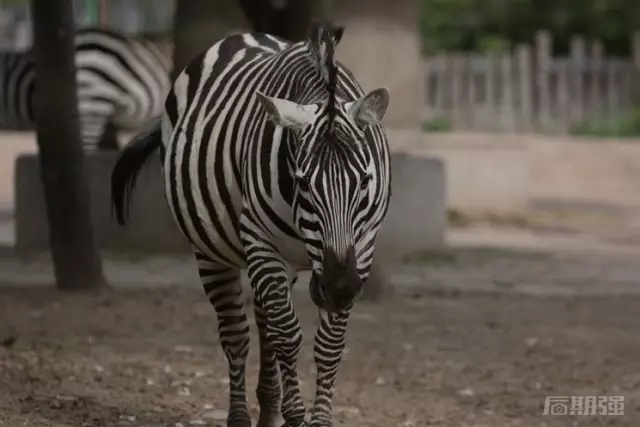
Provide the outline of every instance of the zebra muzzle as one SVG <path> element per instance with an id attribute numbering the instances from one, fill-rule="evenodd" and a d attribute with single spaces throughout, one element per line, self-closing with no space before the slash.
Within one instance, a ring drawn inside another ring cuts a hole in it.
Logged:
<path id="1" fill-rule="evenodd" d="M 347 250 L 346 255 L 342 260 L 337 257 L 335 251 L 329 248 L 325 250 L 323 264 L 323 270 L 321 274 L 313 273 L 310 282 L 310 291 L 311 297 L 315 304 L 320 308 L 329 311 L 338 311 L 343 310 L 349 307 L 360 292 L 362 286 L 362 282 L 357 272 L 357 262 L 354 248 L 352 247 Z"/>

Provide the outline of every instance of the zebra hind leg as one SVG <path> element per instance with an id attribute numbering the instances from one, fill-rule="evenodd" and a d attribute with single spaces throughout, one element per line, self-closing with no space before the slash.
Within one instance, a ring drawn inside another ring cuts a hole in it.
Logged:
<path id="1" fill-rule="evenodd" d="M 280 375 L 275 350 L 267 338 L 266 321 L 267 323 L 266 314 L 258 302 L 254 297 L 254 307 L 255 319 L 259 334 L 260 354 L 260 363 L 259 378 L 256 390 L 256 395 L 260 408 L 260 413 L 258 422 L 256 427 L 275 427 L 281 424 L 280 416 L 281 394 Z"/>
<path id="2" fill-rule="evenodd" d="M 202 253 L 196 251 L 199 273 L 205 291 L 216 311 L 218 323 L 220 342 L 228 363 L 229 385 L 229 411 L 227 421 L 227 427 L 251 427 L 251 420 L 247 404 L 245 381 L 245 369 L 249 348 L 249 326 L 243 305 L 242 290 L 240 279 L 240 270 L 224 266 L 212 261 Z"/>

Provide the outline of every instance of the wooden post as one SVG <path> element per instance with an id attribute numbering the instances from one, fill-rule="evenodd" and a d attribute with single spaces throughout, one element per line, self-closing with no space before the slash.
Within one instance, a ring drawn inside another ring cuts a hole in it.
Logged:
<path id="1" fill-rule="evenodd" d="M 591 118 L 597 118 L 600 113 L 604 111 L 603 106 L 601 83 L 601 77 L 603 74 L 604 61 L 603 63 L 604 50 L 602 42 L 598 40 L 595 40 L 592 45 L 591 59 L 592 67 L 590 74 L 590 95 L 589 110 Z"/>
<path id="2" fill-rule="evenodd" d="M 625 64 L 621 68 L 620 85 L 621 103 L 621 107 L 625 112 L 629 111 L 633 108 L 632 87 L 632 75 L 635 67 L 631 64 Z"/>
<path id="3" fill-rule="evenodd" d="M 464 116 L 462 111 L 463 105 L 463 80 L 464 76 L 463 63 L 463 57 L 459 54 L 454 54 L 449 57 L 451 64 L 451 85 L 452 101 L 451 105 L 452 111 L 452 121 L 455 128 L 458 129 L 463 127 L 463 118 Z"/>
<path id="4" fill-rule="evenodd" d="M 522 130 L 527 131 L 532 131 L 531 127 L 533 122 L 533 111 L 532 86 L 532 64 L 531 49 L 529 45 L 523 44 L 517 47 L 519 75 L 520 105 L 520 113 Z"/>
<path id="5" fill-rule="evenodd" d="M 497 122 L 495 119 L 499 113 L 499 108 L 496 99 L 496 81 L 497 75 L 496 64 L 497 60 L 494 54 L 490 53 L 487 58 L 487 63 L 485 77 L 487 115 L 488 113 L 486 126 L 488 131 L 494 131 L 498 130 Z"/>
<path id="6" fill-rule="evenodd" d="M 36 130 L 49 229 L 50 242 L 57 286 L 62 289 L 84 289 L 100 287 L 106 284 L 90 218 L 89 192 L 84 173 L 84 158 L 79 131 L 75 65 L 74 58 L 74 24 L 71 0 L 32 0 L 31 7 L 33 20 L 35 69 L 37 77 L 37 86 L 35 100 Z"/>
<path id="7" fill-rule="evenodd" d="M 502 89 L 501 110 L 501 115 L 503 119 L 503 130 L 509 132 L 513 132 L 515 128 L 514 100 L 513 95 L 513 78 L 512 69 L 513 59 L 510 53 L 505 53 L 501 58 Z"/>
<path id="8" fill-rule="evenodd" d="M 468 102 L 467 115 L 467 129 L 475 129 L 478 124 L 477 95 L 477 86 L 476 82 L 478 61 L 472 56 L 467 58 L 466 68 L 468 69 L 467 76 L 467 96 Z"/>
<path id="9" fill-rule="evenodd" d="M 548 31 L 539 31 L 536 35 L 536 84 L 538 95 L 538 114 L 539 122 L 543 129 L 548 129 L 551 125 L 551 108 L 550 104 L 551 98 L 549 80 L 549 71 L 551 56 L 551 37 Z"/>
<path id="10" fill-rule="evenodd" d="M 606 74 L 607 82 L 606 86 L 607 106 L 607 112 L 606 119 L 609 127 L 613 126 L 616 117 L 618 113 L 618 108 L 619 104 L 618 95 L 616 84 L 616 76 L 618 72 L 618 65 L 614 59 L 608 59 L 606 67 Z"/>
<path id="11" fill-rule="evenodd" d="M 434 65 L 436 69 L 435 73 L 435 90 L 436 94 L 435 99 L 435 106 L 437 117 L 441 117 L 446 115 L 446 110 L 445 97 L 447 85 L 446 84 L 446 61 L 444 55 L 438 55 L 434 60 Z"/>
<path id="12" fill-rule="evenodd" d="M 635 67 L 635 68 L 640 70 L 640 31 L 637 31 L 633 33 L 632 38 L 632 60 Z"/>
<path id="13" fill-rule="evenodd" d="M 556 95 L 556 106 L 555 116 L 562 132 L 566 132 L 570 129 L 569 108 L 570 110 L 569 99 L 569 79 L 570 65 L 568 60 L 557 60 L 556 63 L 557 76 Z"/>
<path id="14" fill-rule="evenodd" d="M 573 124 L 582 122 L 585 118 L 584 109 L 584 104 L 585 100 L 584 93 L 584 70 L 586 63 L 586 46 L 583 38 L 578 36 L 573 36 L 570 42 L 570 50 L 571 62 L 569 68 L 570 75 L 569 78 L 568 94 L 570 107 L 570 112 L 569 123 Z"/>

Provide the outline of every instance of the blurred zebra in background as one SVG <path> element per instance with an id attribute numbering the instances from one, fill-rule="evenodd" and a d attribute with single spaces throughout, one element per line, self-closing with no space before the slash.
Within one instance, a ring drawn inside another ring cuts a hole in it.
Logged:
<path id="1" fill-rule="evenodd" d="M 153 118 L 162 114 L 166 96 L 170 88 L 170 75 L 173 57 L 173 43 L 170 37 L 125 36 L 113 31 L 94 28 L 85 28 L 77 31 L 75 39 L 79 121 L 80 131 L 83 147 L 86 151 L 118 149 L 115 131 L 136 130 Z M 4 128 L 16 129 L 33 128 L 36 120 L 34 110 L 36 73 L 32 52 L 0 51 L 0 125 Z"/>

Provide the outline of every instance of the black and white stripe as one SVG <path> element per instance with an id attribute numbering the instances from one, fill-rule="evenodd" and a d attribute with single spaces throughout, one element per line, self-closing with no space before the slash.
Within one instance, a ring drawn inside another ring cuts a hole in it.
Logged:
<path id="1" fill-rule="evenodd" d="M 307 40 L 294 45 L 265 34 L 240 34 L 225 38 L 195 60 L 179 75 L 167 99 L 163 119 L 124 148 L 112 173 L 112 197 L 119 221 L 123 224 L 137 172 L 153 151 L 161 149 L 167 202 L 175 220 L 193 247 L 206 293 L 217 312 L 221 344 L 229 363 L 230 403 L 228 426 L 251 426 L 245 391 L 245 365 L 249 347 L 249 326 L 241 298 L 240 269 L 246 267 L 254 293 L 254 310 L 260 338 L 260 373 L 257 395 L 260 406 L 259 426 L 274 426 L 280 411 L 288 426 L 305 425 L 305 409 L 298 385 L 297 360 L 303 336 L 291 300 L 289 277 L 299 268 L 312 267 L 311 296 L 320 310 L 320 320 L 313 346 L 318 380 L 310 425 L 332 426 L 331 406 L 333 386 L 341 360 L 350 309 L 368 275 L 372 261 L 375 237 L 387 212 L 390 195 L 390 168 L 388 144 L 381 122 L 390 99 L 384 87 L 365 94 L 349 71 L 334 61 L 334 50 L 342 36 L 342 28 L 319 22 L 311 27 Z"/>
<path id="2" fill-rule="evenodd" d="M 112 31 L 93 28 L 79 29 L 75 38 L 78 103 L 81 136 L 85 150 L 95 150 L 109 125 L 116 130 L 135 130 L 162 114 L 164 101 L 170 89 L 170 73 L 172 65 L 173 44 L 169 38 L 150 39 L 138 37 L 127 37 Z M 0 53 L 0 121 L 5 128 L 32 128 L 35 123 L 34 104 L 36 76 L 32 51 L 19 52 L 6 51 Z"/>

